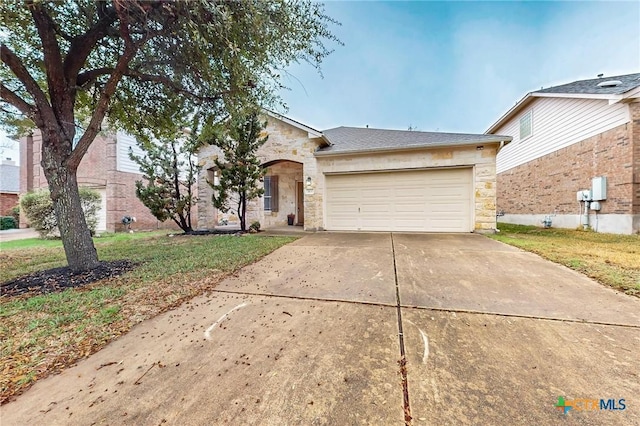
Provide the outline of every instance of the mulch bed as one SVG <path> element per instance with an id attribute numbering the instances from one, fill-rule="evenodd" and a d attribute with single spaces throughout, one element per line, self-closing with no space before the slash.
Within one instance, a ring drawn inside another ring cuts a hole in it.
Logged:
<path id="1" fill-rule="evenodd" d="M 203 235 L 232 235 L 236 234 L 240 235 L 244 233 L 238 229 L 213 229 L 211 230 L 195 230 L 187 233 L 177 234 L 175 235 L 182 236 L 188 236 L 192 235 L 196 236 Z"/>
<path id="2" fill-rule="evenodd" d="M 103 279 L 117 277 L 135 268 L 137 263 L 126 260 L 117 260 L 119 261 L 102 262 L 95 268 L 88 271 L 73 273 L 69 267 L 54 268 L 37 272 L 17 278 L 13 280 L 0 284 L 0 293 L 2 296 L 9 297 L 21 295 L 28 293 L 39 294 L 43 294 L 62 291 L 66 289 L 90 284 Z"/>

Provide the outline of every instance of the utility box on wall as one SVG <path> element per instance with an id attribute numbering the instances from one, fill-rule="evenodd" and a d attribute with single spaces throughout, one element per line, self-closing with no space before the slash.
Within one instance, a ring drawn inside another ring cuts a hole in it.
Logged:
<path id="1" fill-rule="evenodd" d="M 606 193 L 607 185 L 607 177 L 596 177 L 592 179 L 591 197 L 593 201 L 599 201 L 606 200 L 607 196 L 607 191 Z"/>
<path id="2" fill-rule="evenodd" d="M 583 202 L 581 201 L 587 201 L 591 200 L 591 191 L 587 189 L 588 190 L 583 190 L 577 191 L 576 196 L 577 201 Z"/>

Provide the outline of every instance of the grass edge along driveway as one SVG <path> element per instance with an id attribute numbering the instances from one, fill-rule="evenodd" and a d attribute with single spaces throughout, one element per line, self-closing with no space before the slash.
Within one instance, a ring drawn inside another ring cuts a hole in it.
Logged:
<path id="1" fill-rule="evenodd" d="M 527 251 L 535 253 L 548 260 L 561 264 L 586 275 L 603 284 L 630 295 L 640 297 L 640 235 L 625 235 L 598 233 L 591 231 L 552 228 L 547 229 L 530 226 L 502 223 L 498 223 L 499 233 L 488 237 Z"/>
<path id="2" fill-rule="evenodd" d="M 0 297 L 0 404 L 21 393 L 36 381 L 72 365 L 80 359 L 94 353 L 138 323 L 159 314 L 215 287 L 222 278 L 244 266 L 254 262 L 278 248 L 297 239 L 293 237 L 235 236 L 160 236 L 157 232 L 128 238 L 120 236 L 95 240 L 100 260 L 126 259 L 141 263 L 136 269 L 116 278 L 102 280 L 87 286 L 44 295 L 27 295 L 19 297 Z M 1 281 L 6 281 L 23 274 L 65 265 L 63 248 L 46 244 L 41 248 L 30 244 L 28 249 L 10 248 L 10 244 L 3 244 L 0 261 L 3 266 Z"/>

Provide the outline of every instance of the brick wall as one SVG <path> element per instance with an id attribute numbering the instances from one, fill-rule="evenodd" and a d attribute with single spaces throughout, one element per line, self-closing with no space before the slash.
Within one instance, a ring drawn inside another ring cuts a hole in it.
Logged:
<path id="1" fill-rule="evenodd" d="M 12 216 L 12 208 L 18 204 L 19 198 L 18 194 L 12 193 L 0 193 L 0 216 Z"/>
<path id="2" fill-rule="evenodd" d="M 135 180 L 142 180 L 142 175 L 134 173 L 118 172 L 117 167 L 116 155 L 117 143 L 115 135 L 107 134 L 98 135 L 82 160 L 78 169 L 78 184 L 98 189 L 105 188 L 107 196 L 107 230 L 111 232 L 124 231 L 124 226 L 120 223 L 124 215 L 135 216 L 138 221 L 131 227 L 136 230 L 165 229 L 179 229 L 173 221 L 159 222 L 137 198 L 135 194 Z M 21 192 L 26 192 L 49 187 L 40 164 L 41 156 L 41 139 L 38 131 L 31 137 L 22 138 L 20 142 L 21 150 Z M 25 216 L 21 215 L 21 227 L 25 227 L 27 223 Z M 196 215 L 193 215 L 194 227 Z"/>
<path id="3" fill-rule="evenodd" d="M 640 102 L 631 102 L 629 106 L 631 121 L 629 128 L 630 138 L 632 140 L 633 148 L 633 157 L 632 161 L 633 167 L 633 205 L 632 209 L 634 214 L 640 214 Z"/>
<path id="4" fill-rule="evenodd" d="M 607 200 L 602 203 L 601 214 L 630 214 L 638 207 L 638 198 L 640 186 L 637 182 L 640 170 L 637 159 L 639 154 L 638 140 L 633 144 L 633 135 L 640 127 L 637 114 L 634 124 L 625 124 L 499 174 L 497 178 L 497 208 L 508 214 L 547 214 L 555 212 L 559 214 L 576 214 L 578 207 L 575 194 L 578 190 L 591 188 L 591 178 L 599 176 L 607 176 Z M 635 202 L 632 194 L 636 192 Z M 634 107 L 638 114 L 637 103 Z M 634 184 L 634 167 L 636 175 Z"/>

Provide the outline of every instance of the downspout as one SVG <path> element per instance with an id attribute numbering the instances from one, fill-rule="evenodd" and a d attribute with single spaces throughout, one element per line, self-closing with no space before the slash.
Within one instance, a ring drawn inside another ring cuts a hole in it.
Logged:
<path id="1" fill-rule="evenodd" d="M 584 200 L 584 213 L 582 219 L 582 223 L 584 231 L 589 229 L 589 206 L 590 202 L 588 200 Z"/>

